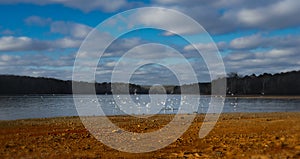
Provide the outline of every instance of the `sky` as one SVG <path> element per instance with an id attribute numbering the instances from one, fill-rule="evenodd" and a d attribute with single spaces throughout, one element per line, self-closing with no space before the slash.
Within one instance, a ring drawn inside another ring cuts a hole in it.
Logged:
<path id="1" fill-rule="evenodd" d="M 192 83 L 191 71 L 195 74 L 198 81 L 207 82 L 218 76 L 210 76 L 217 73 L 211 70 L 212 64 L 207 64 L 207 58 L 200 55 L 196 50 L 209 51 L 216 46 L 219 51 L 210 54 L 220 54 L 226 73 L 235 72 L 244 75 L 285 72 L 295 70 L 300 70 L 300 20 L 300 1 L 296 0 L 221 0 L 213 1 L 191 0 L 187 1 L 177 0 L 151 0 L 143 1 L 121 0 L 92 0 L 88 1 L 82 0 L 0 0 L 0 74 L 23 75 L 37 77 L 51 77 L 66 80 L 72 80 L 75 59 L 80 59 L 87 68 L 96 59 L 97 65 L 94 74 L 96 82 L 111 82 L 114 75 L 116 82 L 126 82 L 121 78 L 130 75 L 129 82 L 140 84 L 167 84 Z M 178 11 L 192 18 L 204 28 L 200 31 L 192 27 L 183 19 L 178 18 L 173 14 L 164 14 L 164 10 L 149 11 L 137 10 L 135 16 L 123 14 L 121 12 L 142 7 L 159 7 Z M 90 32 L 98 26 L 99 37 L 92 40 L 93 49 L 85 50 L 80 49 Z M 153 28 L 134 30 L 120 36 L 116 35 L 124 30 L 132 28 L 137 23 L 147 26 L 153 24 L 159 27 L 171 29 Z M 99 28 L 104 23 L 109 24 L 107 33 Z M 94 52 L 100 48 L 106 48 L 100 59 L 99 53 Z M 211 40 L 201 36 L 204 29 Z M 112 39 L 116 39 L 107 47 L 102 45 Z M 134 71 L 129 70 L 134 63 L 137 67 Z M 88 80 L 83 72 L 80 76 L 84 80 Z M 119 62 L 121 70 L 114 70 Z M 184 37 L 189 37 L 193 40 L 187 41 Z M 176 34 L 169 31 L 177 31 Z M 176 56 L 179 52 L 182 56 Z M 110 21 L 106 20 L 115 17 Z"/>

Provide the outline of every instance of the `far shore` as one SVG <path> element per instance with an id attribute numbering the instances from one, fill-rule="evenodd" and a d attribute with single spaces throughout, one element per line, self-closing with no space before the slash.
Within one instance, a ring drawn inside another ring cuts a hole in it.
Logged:
<path id="1" fill-rule="evenodd" d="M 223 97 L 230 98 L 251 98 L 256 99 L 254 98 L 264 99 L 262 98 L 271 99 L 300 99 L 300 95 L 228 95 L 224 96 L 222 95 Z M 20 96 L 63 96 L 74 95 L 72 94 L 0 94 L 0 97 Z M 219 97 L 221 95 L 216 95 L 200 94 L 200 96 L 217 96 Z M 113 95 L 111 94 L 95 94 L 98 95 Z M 93 94 L 80 94 L 83 95 L 95 95 Z M 180 94 L 167 94 L 170 95 L 182 95 Z M 194 94 L 181 94 L 184 95 L 196 95 Z M 139 95 L 150 95 L 148 94 L 136 94 Z M 119 94 L 117 95 L 121 95 L 123 94 Z M 131 95 L 133 95 L 132 93 Z"/>

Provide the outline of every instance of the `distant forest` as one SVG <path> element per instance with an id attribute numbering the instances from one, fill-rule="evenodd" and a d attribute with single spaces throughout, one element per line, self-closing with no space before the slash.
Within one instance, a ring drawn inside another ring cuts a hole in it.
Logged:
<path id="1" fill-rule="evenodd" d="M 236 73 L 229 73 L 226 78 L 227 82 L 227 89 L 226 91 L 227 95 L 300 95 L 300 71 L 294 71 L 285 73 L 269 74 L 267 73 L 257 76 L 253 74 L 253 75 L 242 76 Z M 0 95 L 13 95 L 36 94 L 72 94 L 72 81 L 67 81 L 50 78 L 38 77 L 17 76 L 13 75 L 0 75 Z M 112 94 L 112 85 L 114 85 L 114 92 L 122 94 L 128 92 L 124 92 L 124 87 L 129 87 L 129 93 L 145 94 L 149 93 L 150 86 L 143 86 L 134 84 L 116 83 L 99 83 L 77 82 L 78 85 L 83 87 L 89 85 L 95 85 L 95 89 L 97 94 Z M 195 87 L 195 85 L 198 85 L 200 89 L 200 94 L 207 95 L 211 94 L 211 83 L 195 83 L 195 84 L 179 86 L 163 86 L 168 94 L 180 94 L 181 87 L 186 87 L 187 89 Z M 211 82 L 216 82 L 219 80 L 215 80 Z M 87 91 L 82 93 L 88 93 Z"/>

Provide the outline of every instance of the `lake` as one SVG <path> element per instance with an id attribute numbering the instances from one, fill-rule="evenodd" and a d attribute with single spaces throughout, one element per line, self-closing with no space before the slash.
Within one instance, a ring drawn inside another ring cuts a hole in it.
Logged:
<path id="1" fill-rule="evenodd" d="M 27 96 L 0 96 L 0 120 L 8 120 L 34 118 L 43 118 L 65 116 L 78 116 L 72 95 L 29 95 Z M 117 105 L 112 95 L 97 95 L 97 100 L 92 99 L 89 95 L 83 95 L 75 98 L 83 104 L 77 105 L 77 109 L 81 111 L 81 115 L 90 116 L 99 115 L 95 109 L 90 107 L 91 103 L 97 103 L 102 109 L 106 115 L 121 115 L 126 113 L 129 114 L 147 114 L 147 110 L 152 109 L 149 105 L 150 99 L 148 95 L 131 95 L 132 101 L 134 101 L 136 106 L 131 108 L 130 103 L 128 104 L 126 99 L 122 99 L 120 103 L 126 103 L 126 110 L 124 113 L 122 106 Z M 279 99 L 267 98 L 238 98 L 233 97 L 225 99 L 223 110 L 222 113 L 237 112 L 300 112 L 300 98 L 293 99 L 283 98 Z M 177 113 L 179 107 L 182 102 L 188 103 L 188 100 L 185 101 L 180 95 L 167 95 L 166 100 L 163 102 L 158 103 L 155 111 L 160 114 L 173 114 Z M 199 105 L 193 105 L 195 113 L 206 113 L 211 99 L 211 96 L 200 96 Z"/>

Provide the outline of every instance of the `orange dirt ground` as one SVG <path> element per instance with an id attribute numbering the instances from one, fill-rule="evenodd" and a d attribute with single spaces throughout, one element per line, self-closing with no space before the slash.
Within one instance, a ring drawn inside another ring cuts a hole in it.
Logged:
<path id="1" fill-rule="evenodd" d="M 222 114 L 214 128 L 205 138 L 199 140 L 198 133 L 205 115 L 198 115 L 195 119 L 193 123 L 183 135 L 172 144 L 162 149 L 153 152 L 136 154 L 117 151 L 103 144 L 95 139 L 85 128 L 78 117 L 67 117 L 40 119 L 33 119 L 6 121 L 0 121 L 0 158 L 247 158 L 260 159 L 271 158 L 300 158 L 300 112 L 294 113 L 234 113 Z M 110 118 L 115 124 L 126 130 L 141 133 L 155 130 L 165 125 L 172 119 L 173 115 L 158 115 L 147 119 L 143 119 L 126 116 L 115 116 Z"/>

